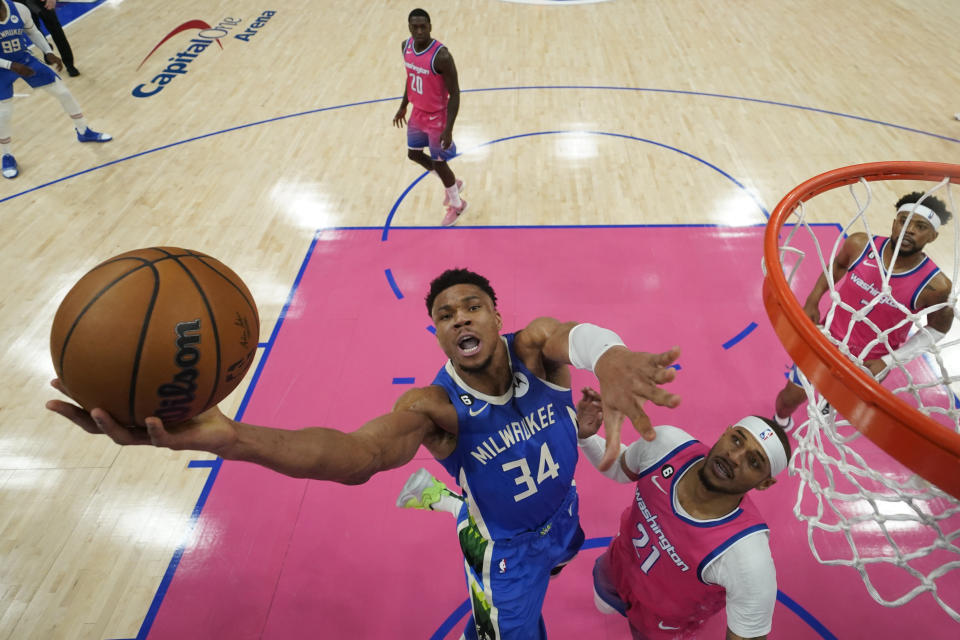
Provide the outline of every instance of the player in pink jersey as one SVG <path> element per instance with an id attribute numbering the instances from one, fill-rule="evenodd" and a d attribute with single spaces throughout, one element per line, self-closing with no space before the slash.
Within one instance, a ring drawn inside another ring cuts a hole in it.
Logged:
<path id="1" fill-rule="evenodd" d="M 594 565 L 594 592 L 597 608 L 606 613 L 618 612 L 627 617 L 634 640 L 659 640 L 696 637 L 701 624 L 725 607 L 727 621 L 726 639 L 763 638 L 770 632 L 777 593 L 776 573 L 768 542 L 769 530 L 747 494 L 752 489 L 763 490 L 776 483 L 775 476 L 786 468 L 791 450 L 785 432 L 771 420 L 750 415 L 729 426 L 710 449 L 676 426 L 657 426 L 655 441 L 638 440 L 628 447 L 622 445 L 618 461 L 603 474 L 624 483 L 635 482 L 634 497 L 622 516 L 618 534 Z M 603 417 L 599 394 L 586 388 L 577 408 L 579 445 L 585 457 L 598 467 L 607 442 L 596 434 Z"/>
<path id="2" fill-rule="evenodd" d="M 928 349 L 949 331 L 953 320 L 953 309 L 947 304 L 952 283 L 923 251 L 924 246 L 937 238 L 939 228 L 953 217 L 944 203 L 936 197 L 913 191 L 898 200 L 890 238 L 870 237 L 864 233 L 854 233 L 845 240 L 832 265 L 833 280 L 843 305 L 836 307 L 830 328 L 831 335 L 839 341 L 846 341 L 852 354 L 875 376 L 882 374 L 892 362 L 905 363 Z M 794 364 L 787 382 L 775 400 L 775 420 L 788 431 L 793 425 L 792 413 L 807 400 Z M 825 273 L 818 278 L 804 305 L 805 312 L 816 325 L 822 321 L 818 303 L 831 286 Z M 906 316 L 900 305 L 914 313 L 929 308 L 926 326 L 908 338 L 911 322 L 903 322 Z M 865 319 L 850 326 L 852 314 L 843 304 L 858 311 L 869 304 L 874 305 Z M 879 298 L 885 276 L 889 276 L 890 295 L 893 300 Z M 895 254 L 896 244 L 902 233 L 899 250 Z M 881 253 L 882 261 L 877 260 L 876 251 Z M 869 323 L 877 327 L 879 334 Z"/>
<path id="3" fill-rule="evenodd" d="M 456 155 L 456 147 L 452 137 L 454 124 L 459 110 L 460 92 L 456 67 L 452 55 L 444 45 L 430 36 L 431 26 L 428 12 L 418 8 L 410 12 L 407 22 L 411 36 L 401 44 L 407 78 L 401 104 L 393 119 L 394 126 L 402 128 L 406 121 L 407 104 L 412 102 L 413 108 L 408 125 L 408 158 L 439 176 L 446 191 L 444 202 L 446 213 L 442 223 L 446 227 L 455 224 L 467 207 L 467 202 L 460 197 L 464 182 L 457 179 L 446 161 Z M 430 155 L 423 153 L 423 147 L 429 147 Z"/>

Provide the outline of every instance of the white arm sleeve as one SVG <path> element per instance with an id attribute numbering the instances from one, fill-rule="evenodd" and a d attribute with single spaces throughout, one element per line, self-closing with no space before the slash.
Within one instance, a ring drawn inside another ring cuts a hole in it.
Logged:
<path id="1" fill-rule="evenodd" d="M 47 53 L 52 53 L 52 48 L 43 36 L 32 20 L 32 16 L 29 10 L 23 4 L 14 2 L 14 4 L 21 17 L 23 23 L 23 27 L 32 42 L 36 45 L 43 55 Z"/>
<path id="2" fill-rule="evenodd" d="M 926 326 L 921 328 L 903 344 L 897 349 L 881 358 L 887 366 L 895 360 L 900 363 L 907 363 L 918 355 L 929 350 L 933 345 L 941 340 L 945 334 L 929 326 Z"/>
<path id="3" fill-rule="evenodd" d="M 598 435 L 594 435 L 582 440 L 578 440 L 578 445 L 583 452 L 584 456 L 588 459 L 595 468 L 597 468 L 604 454 L 606 445 L 606 440 Z M 600 472 L 604 475 L 618 482 L 625 483 L 631 482 L 630 478 L 626 475 L 621 466 L 620 459 L 628 448 L 621 443 L 620 453 L 616 461 L 608 470 Z"/>
<path id="4" fill-rule="evenodd" d="M 622 469 L 621 458 L 631 472 L 638 474 L 648 469 L 678 446 L 693 439 L 688 433 L 676 427 L 668 425 L 662 425 L 654 428 L 657 437 L 652 441 L 637 440 L 628 447 L 622 444 L 620 454 L 616 462 L 603 474 L 621 483 L 633 482 Z M 596 469 L 603 456 L 606 444 L 606 440 L 597 434 L 586 439 L 577 441 L 585 456 Z"/>
<path id="5" fill-rule="evenodd" d="M 736 542 L 703 571 L 703 578 L 705 582 L 722 586 L 726 589 L 726 615 L 728 629 L 745 639 L 770 634 L 777 593 L 776 570 L 769 547 L 768 532 L 764 531 L 752 534 Z"/>

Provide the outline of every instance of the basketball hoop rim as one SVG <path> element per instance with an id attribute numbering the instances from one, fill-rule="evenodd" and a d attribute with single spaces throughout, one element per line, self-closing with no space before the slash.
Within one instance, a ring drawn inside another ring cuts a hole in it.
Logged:
<path id="1" fill-rule="evenodd" d="M 781 265 L 779 235 L 786 220 L 798 203 L 829 190 L 860 181 L 897 180 L 940 181 L 949 175 L 951 183 L 960 184 L 960 166 L 946 163 L 899 161 L 858 164 L 831 170 L 807 180 L 790 191 L 773 210 L 764 234 L 764 302 L 774 328 L 788 352 L 813 385 L 850 423 L 879 446 L 924 478 L 960 499 L 960 434 L 952 431 L 908 405 L 882 386 L 833 346 L 808 317 L 790 287 Z"/>

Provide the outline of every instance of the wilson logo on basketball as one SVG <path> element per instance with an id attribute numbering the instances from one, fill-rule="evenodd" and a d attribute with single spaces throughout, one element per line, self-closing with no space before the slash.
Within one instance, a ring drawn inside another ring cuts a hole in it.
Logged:
<path id="1" fill-rule="evenodd" d="M 159 41 L 137 67 L 138 71 L 163 44 L 182 32 L 197 30 L 196 36 L 190 40 L 188 45 L 169 58 L 166 66 L 148 82 L 138 84 L 132 91 L 133 97 L 146 98 L 157 94 L 176 78 L 186 74 L 189 70 L 191 64 L 215 41 L 222 51 L 223 45 L 220 40 L 226 37 L 243 22 L 241 18 L 225 17 L 215 26 L 198 19 L 186 21 L 172 30 Z M 234 34 L 234 38 L 248 43 L 267 23 L 278 12 L 269 10 L 261 13 L 244 31 Z"/>
<path id="2" fill-rule="evenodd" d="M 195 399 L 196 383 L 198 372 L 196 365 L 200 359 L 199 347 L 201 339 L 200 330 L 200 318 L 192 321 L 178 323 L 175 328 L 177 352 L 175 358 L 176 366 L 181 369 L 174 377 L 172 382 L 162 384 L 157 390 L 157 395 L 162 399 L 155 415 L 164 421 L 170 423 L 185 419 Z"/>

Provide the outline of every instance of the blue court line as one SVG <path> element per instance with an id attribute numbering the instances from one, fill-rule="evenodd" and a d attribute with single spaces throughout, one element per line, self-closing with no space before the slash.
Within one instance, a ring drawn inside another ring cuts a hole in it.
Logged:
<path id="1" fill-rule="evenodd" d="M 130 160 L 206 138 L 288 119 L 334 110 L 398 100 L 399 96 L 355 102 L 303 111 L 235 126 L 181 140 L 116 159 L 30 188 L 0 199 L 2 203 L 67 180 Z M 805 110 L 872 123 L 959 143 L 960 140 L 912 128 L 862 117 L 821 109 L 766 100 L 702 92 L 643 88 L 562 85 L 547 86 L 530 86 L 471 89 L 463 92 L 547 89 L 641 91 L 680 94 L 738 100 Z M 264 351 L 238 410 L 236 420 L 242 418 L 310 258 L 322 230 L 318 230 L 311 242 L 286 302 L 280 314 L 267 343 L 259 343 L 264 346 Z M 734 178 L 710 163 L 677 148 L 651 140 L 623 134 L 589 131 L 547 131 L 510 136 L 486 143 L 486 145 L 527 136 L 568 133 L 604 135 L 644 142 L 672 150 L 692 158 L 721 173 L 750 195 L 768 219 L 769 214 L 756 197 Z M 145 639 L 185 549 L 181 545 L 174 554 L 136 639 Z M 713 227 L 728 226 L 719 224 L 677 225 L 663 224 L 659 225 L 559 225 L 555 227 L 533 226 L 459 227 L 467 228 L 628 228 L 648 226 L 657 227 Z M 188 533 L 193 529 L 219 471 L 222 460 L 218 458 L 191 515 Z M 401 196 L 401 200 L 426 174 L 426 172 L 409 185 Z M 385 239 L 396 204 L 383 230 Z M 364 229 L 364 227 L 342 227 L 342 229 Z M 410 228 L 421 229 L 425 227 L 395 227 L 399 229 Z M 432 327 L 427 329 L 435 333 Z"/>
<path id="2" fill-rule="evenodd" d="M 79 176 L 109 167 L 124 162 L 189 143 L 227 133 L 297 117 L 328 111 L 369 104 L 396 100 L 399 98 L 383 98 L 309 110 L 297 113 L 270 118 L 245 124 L 239 125 L 178 141 L 136 153 L 85 169 L 39 185 L 0 199 L 1 203 Z"/>
<path id="3" fill-rule="evenodd" d="M 396 385 L 399 384 L 415 384 L 415 377 L 394 377 L 392 383 Z"/>
<path id="4" fill-rule="evenodd" d="M 316 245 L 324 230 L 319 230 L 315 233 L 305 254 L 287 298 L 281 310 L 256 368 L 235 416 L 235 420 L 242 420 L 244 414 L 270 354 L 299 286 Z"/>
<path id="5" fill-rule="evenodd" d="M 778 588 L 777 597 L 777 601 L 784 605 L 794 613 L 822 638 L 826 640 L 837 640 L 836 636 L 832 633 L 810 613 Z"/>
<path id="6" fill-rule="evenodd" d="M 289 294 L 268 341 L 261 344 L 266 346 L 234 419 L 241 420 L 272 349 L 284 320 L 320 237 L 326 232 L 351 230 L 364 231 L 378 230 L 382 227 L 346 226 L 337 226 L 317 229 L 305 254 Z M 136 638 L 127 640 L 145 640 L 186 547 L 181 545 L 174 553 Z M 476 228 L 488 229 L 545 228 L 640 228 L 648 227 L 677 228 L 725 227 L 725 224 L 691 224 L 556 225 L 551 227 L 534 225 L 514 226 L 502 225 Z M 190 517 L 186 538 L 192 532 L 223 462 L 221 458 L 208 462 L 212 470 Z M 594 538 L 586 541 L 582 549 L 588 549 L 609 544 L 610 538 Z M 469 601 L 465 603 L 447 619 L 452 627 L 464 614 L 457 614 L 464 605 L 469 611 Z M 207 461 L 194 461 L 188 466 L 205 467 Z M 398 230 L 423 230 L 423 227 L 394 227 Z M 814 223 L 809 226 L 837 226 L 836 223 Z M 427 325 L 427 330 L 435 334 L 435 327 Z M 764 226 L 762 223 L 748 226 Z M 804 610 L 797 605 L 798 610 Z"/>
<path id="7" fill-rule="evenodd" d="M 740 182 L 731 175 L 717 166 L 691 153 L 667 144 L 649 139 L 619 133 L 599 131 L 567 130 L 548 130 L 550 131 L 531 132 L 513 135 L 488 141 L 456 154 L 451 160 L 460 156 L 494 144 L 535 136 L 554 135 L 594 135 L 618 138 L 650 144 L 678 153 L 709 167 L 729 180 L 750 197 L 757 205 L 765 218 L 769 220 L 769 213 L 757 197 Z M 397 210 L 407 195 L 430 172 L 423 172 L 404 189 L 389 211 L 380 241 L 384 242 L 388 240 L 391 224 Z"/>
<path id="8" fill-rule="evenodd" d="M 58 19 L 62 26 L 65 27 L 82 16 L 103 4 L 107 0 L 96 0 L 92 2 L 80 2 L 58 3 L 55 9 Z M 34 21 L 45 35 L 50 35 L 41 21 Z"/>
<path id="9" fill-rule="evenodd" d="M 198 499 L 189 518 L 187 529 L 180 543 L 174 553 L 170 561 L 139 630 L 135 640 L 145 640 L 150 630 L 167 591 L 185 551 L 190 538 L 220 470 L 223 460 L 219 457 L 214 460 L 195 460 L 187 464 L 189 468 L 210 468 L 210 472 Z"/>
<path id="10" fill-rule="evenodd" d="M 525 86 L 481 88 L 461 90 L 461 93 L 518 90 L 596 90 L 657 93 L 695 96 L 740 101 L 800 110 L 860 121 L 936 138 L 955 143 L 960 143 L 959 139 L 914 128 L 884 121 L 826 109 L 778 101 L 727 94 L 686 90 L 665 89 L 645 87 L 610 86 L 602 85 L 527 85 Z"/>
<path id="11" fill-rule="evenodd" d="M 784 605 L 795 614 L 824 640 L 837 640 L 836 636 L 832 633 L 810 613 L 778 588 L 777 595 L 777 601 Z M 430 640 L 443 640 L 456 625 L 469 614 L 471 609 L 469 598 L 462 603 L 441 623 L 436 632 L 430 636 Z M 580 551 L 603 547 L 608 547 L 613 537 L 601 537 L 586 540 Z"/>
<path id="12" fill-rule="evenodd" d="M 405 298 L 397 285 L 390 268 L 387 268 L 385 271 L 386 278 L 395 295 L 399 299 Z"/>
<path id="13" fill-rule="evenodd" d="M 657 93 L 683 95 L 741 101 L 800 110 L 869 123 L 936 138 L 949 142 L 960 143 L 959 139 L 914 128 L 850 114 L 825 109 L 769 100 L 724 94 L 683 90 L 597 85 L 530 85 L 524 86 L 462 89 L 461 93 L 505 91 L 540 90 L 616 91 Z M 266 119 L 215 131 L 140 152 L 64 176 L 0 199 L 0 203 L 7 201 L 75 177 L 156 152 L 198 140 L 230 132 L 292 118 L 352 107 L 400 100 L 401 96 L 360 101 L 313 109 Z"/>
<path id="14" fill-rule="evenodd" d="M 751 322 L 748 326 L 735 336 L 722 345 L 723 349 L 727 350 L 734 346 L 755 330 L 758 326 L 756 322 Z"/>
<path id="15" fill-rule="evenodd" d="M 211 472 L 189 519 L 187 530 L 183 541 L 174 552 L 135 640 L 146 640 L 159 609 L 186 548 L 186 542 L 193 530 L 200 515 L 222 465 L 223 459 L 219 457 L 212 461 L 190 461 L 188 467 L 211 467 Z M 315 246 L 323 231 L 319 229 L 313 237 L 281 312 L 267 342 L 257 344 L 266 346 L 263 352 L 235 416 L 235 420 L 241 420 L 265 365 L 302 278 Z"/>

